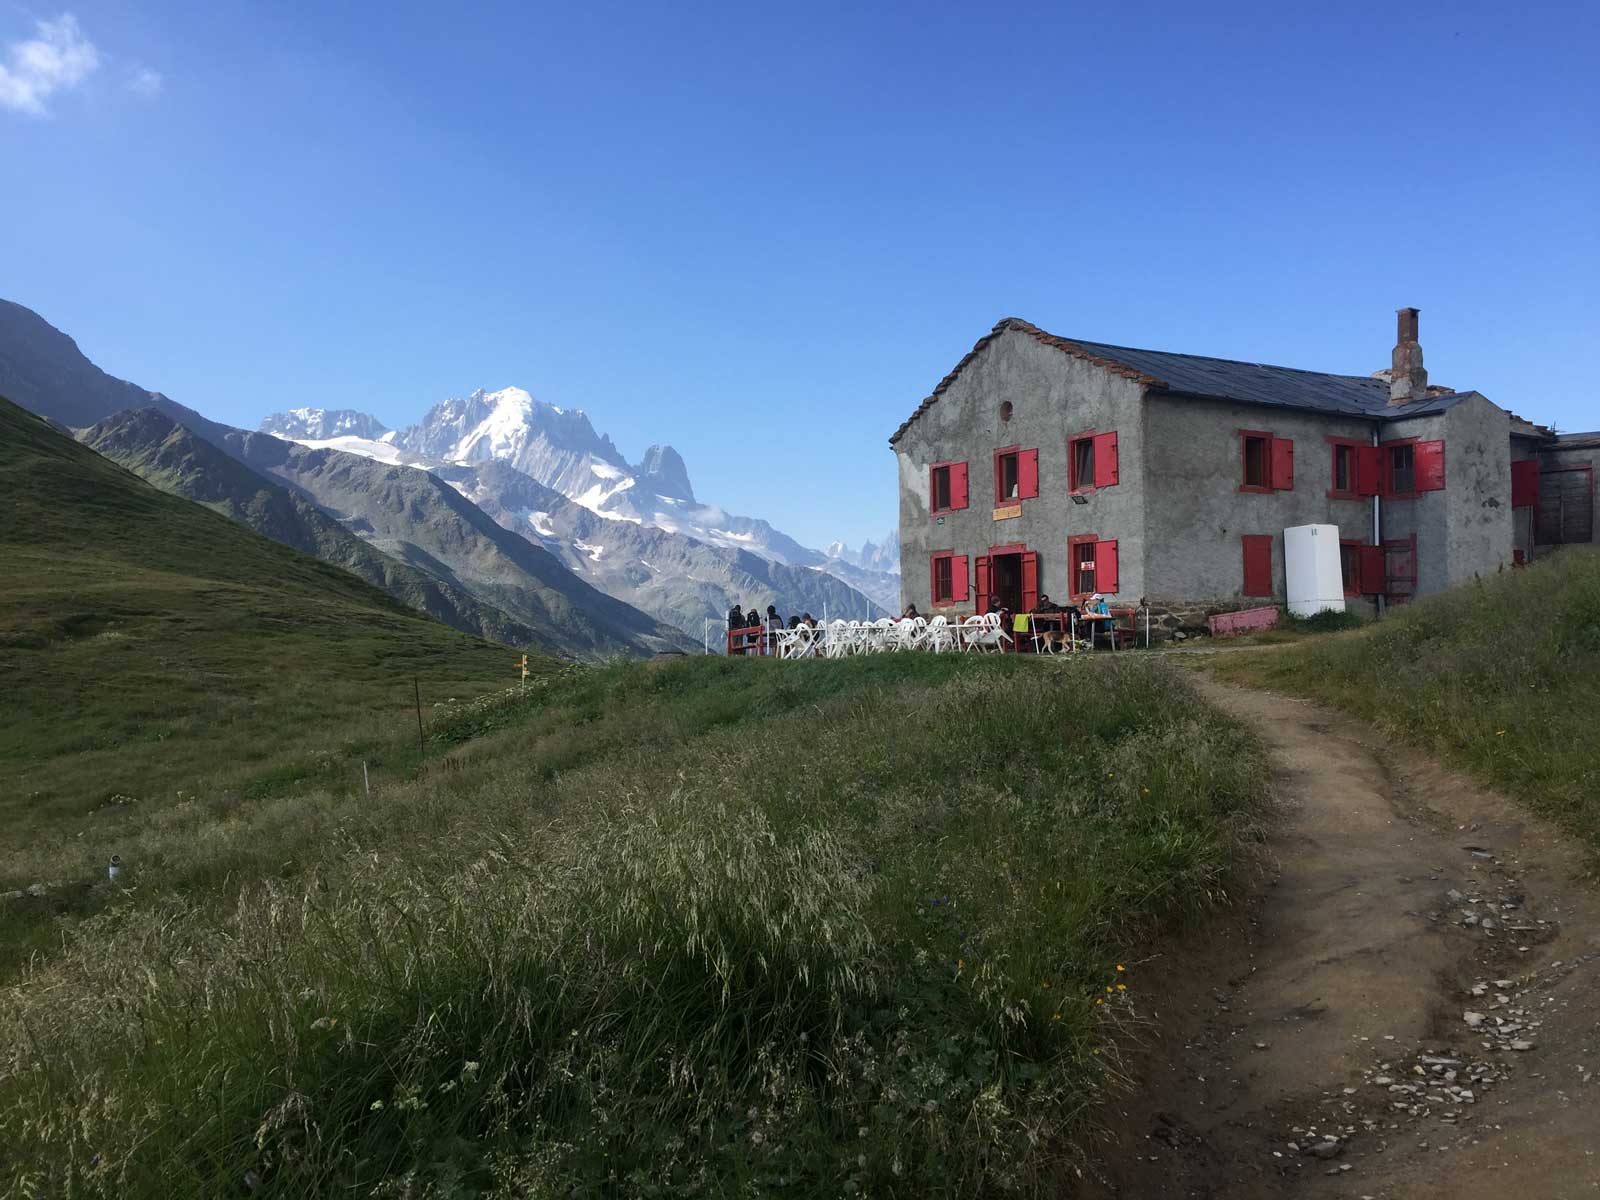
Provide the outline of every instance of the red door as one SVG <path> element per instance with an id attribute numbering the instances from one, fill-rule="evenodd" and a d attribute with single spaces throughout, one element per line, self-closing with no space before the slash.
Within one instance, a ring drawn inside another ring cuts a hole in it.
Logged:
<path id="1" fill-rule="evenodd" d="M 1026 552 L 1021 556 L 1022 568 L 1022 611 L 1031 613 L 1038 605 L 1038 581 L 1039 559 L 1037 552 Z"/>

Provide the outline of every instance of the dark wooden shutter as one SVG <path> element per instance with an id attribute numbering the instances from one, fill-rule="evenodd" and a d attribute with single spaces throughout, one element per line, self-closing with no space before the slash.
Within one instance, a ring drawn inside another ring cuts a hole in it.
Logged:
<path id="1" fill-rule="evenodd" d="M 1382 450 L 1375 446 L 1359 446 L 1356 452 L 1356 491 L 1361 497 L 1381 495 L 1383 479 L 1383 459 Z"/>
<path id="2" fill-rule="evenodd" d="M 1096 541 L 1094 550 L 1095 572 L 1094 590 L 1108 595 L 1117 592 L 1119 588 L 1118 544 L 1116 540 Z"/>
<path id="3" fill-rule="evenodd" d="M 1093 486 L 1097 488 L 1114 485 L 1119 482 L 1118 442 L 1116 431 L 1095 434 L 1093 439 L 1094 457 L 1094 473 Z"/>
<path id="4" fill-rule="evenodd" d="M 930 572 L 929 603 L 930 607 L 939 603 L 938 584 L 938 569 L 941 555 L 932 555 L 930 559 Z"/>
<path id="5" fill-rule="evenodd" d="M 1293 478 L 1294 453 L 1292 440 L 1273 437 L 1271 441 L 1271 486 L 1277 490 L 1290 490 L 1294 487 Z"/>
<path id="6" fill-rule="evenodd" d="M 952 559 L 952 589 L 951 600 L 955 603 L 966 603 L 969 597 L 969 585 L 968 562 L 967 555 L 955 555 Z"/>
<path id="7" fill-rule="evenodd" d="M 978 556 L 975 561 L 976 593 L 976 611 L 981 614 L 989 612 L 991 587 L 990 583 L 991 561 L 989 556 Z"/>
<path id="8" fill-rule="evenodd" d="M 1038 449 L 1022 449 L 1018 454 L 1018 499 L 1037 498 L 1039 482 L 1038 459 Z"/>
<path id="9" fill-rule="evenodd" d="M 1031 613 L 1038 603 L 1038 583 L 1039 557 L 1037 552 L 1026 552 L 1021 555 L 1022 575 L 1022 611 Z"/>
<path id="10" fill-rule="evenodd" d="M 952 510 L 964 509 L 968 507 L 968 464 L 964 462 L 950 464 L 950 506 Z"/>
<path id="11" fill-rule="evenodd" d="M 930 513 L 937 513 L 942 511 L 939 504 L 938 481 L 938 474 L 941 468 L 935 466 L 929 468 L 928 506 Z"/>
<path id="12" fill-rule="evenodd" d="M 1444 441 L 1437 440 L 1415 443 L 1413 450 L 1413 464 L 1416 492 L 1437 490 L 1442 490 L 1445 486 Z"/>
<path id="13" fill-rule="evenodd" d="M 1511 462 L 1511 502 L 1513 507 L 1531 507 L 1537 503 L 1539 483 L 1539 464 L 1537 459 Z"/>
<path id="14" fill-rule="evenodd" d="M 1362 545 L 1359 549 L 1358 592 L 1367 595 L 1381 594 L 1386 592 L 1386 581 L 1385 556 L 1383 547 Z"/>
<path id="15" fill-rule="evenodd" d="M 1272 545 L 1273 539 L 1271 535 L 1243 535 L 1243 595 L 1257 597 L 1268 597 L 1272 595 Z"/>

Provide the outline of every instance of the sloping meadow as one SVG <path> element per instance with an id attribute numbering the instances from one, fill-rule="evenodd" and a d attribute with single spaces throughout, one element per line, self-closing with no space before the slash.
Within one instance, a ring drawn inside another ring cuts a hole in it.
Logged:
<path id="1" fill-rule="evenodd" d="M 1224 904 L 1250 859 L 1268 776 L 1259 744 L 1159 663 L 1040 664 L 942 657 L 900 662 L 638 664 L 586 673 L 582 695 L 507 705 L 462 752 L 456 774 L 393 787 L 324 841 L 322 858 L 297 878 L 249 885 L 224 907 L 180 896 L 108 910 L 0 999 L 0 1181 L 24 1195 L 430 1196 L 1036 1193 L 1053 1190 L 1079 1161 L 1076 1147 L 1116 1076 L 1116 1051 L 1139 1021 L 1140 962 L 1161 935 Z M 602 752 L 574 755 L 589 730 Z"/>

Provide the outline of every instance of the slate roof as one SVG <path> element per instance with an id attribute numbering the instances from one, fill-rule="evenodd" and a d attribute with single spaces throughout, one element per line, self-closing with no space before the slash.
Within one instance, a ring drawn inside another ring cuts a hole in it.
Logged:
<path id="1" fill-rule="evenodd" d="M 1152 351 L 1059 337 L 1018 318 L 1007 318 L 999 322 L 941 382 L 889 439 L 891 445 L 897 442 L 911 424 L 944 393 L 970 361 L 992 340 L 1007 332 L 1021 332 L 1047 345 L 1142 383 L 1149 393 L 1184 398 L 1205 398 L 1359 418 L 1394 419 L 1442 412 L 1477 392 L 1443 392 L 1403 406 L 1390 406 L 1388 382 L 1368 376 L 1348 376 L 1161 351 Z"/>

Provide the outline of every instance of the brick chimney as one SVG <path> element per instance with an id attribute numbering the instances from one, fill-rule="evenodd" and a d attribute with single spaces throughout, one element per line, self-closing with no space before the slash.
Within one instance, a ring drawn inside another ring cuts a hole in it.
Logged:
<path id="1" fill-rule="evenodd" d="M 1390 375 L 1390 405 L 1400 405 L 1424 398 L 1427 392 L 1427 373 L 1423 364 L 1423 352 L 1418 340 L 1418 309 L 1409 307 L 1398 310 L 1397 341 L 1392 354 L 1392 367 Z"/>

